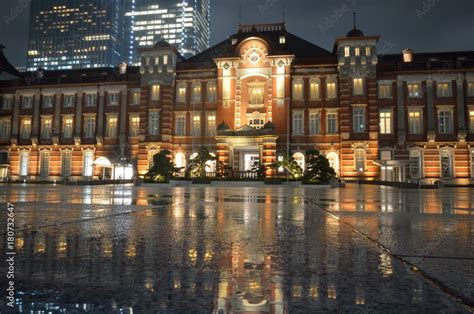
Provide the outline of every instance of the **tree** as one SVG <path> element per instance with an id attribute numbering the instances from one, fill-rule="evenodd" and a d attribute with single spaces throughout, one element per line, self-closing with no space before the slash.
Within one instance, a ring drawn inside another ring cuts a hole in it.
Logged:
<path id="1" fill-rule="evenodd" d="M 283 157 L 282 161 L 278 161 L 272 165 L 272 168 L 279 169 L 277 168 L 282 168 L 290 174 L 292 178 L 296 179 L 300 179 L 303 175 L 303 170 L 296 161 L 291 154 L 288 155 Z"/>
<path id="2" fill-rule="evenodd" d="M 208 161 L 212 161 L 216 160 L 216 157 L 215 157 L 209 153 L 209 151 L 206 147 L 202 146 L 199 150 L 197 154 L 194 158 L 190 160 L 190 164 L 189 168 L 191 172 L 194 176 L 198 176 L 200 178 L 206 178 L 206 165 Z"/>
<path id="3" fill-rule="evenodd" d="M 232 169 L 231 167 L 224 164 L 223 162 L 219 161 L 218 161 L 216 165 L 216 176 L 217 178 L 222 179 L 230 177 L 232 173 Z"/>
<path id="4" fill-rule="evenodd" d="M 262 163 L 258 161 L 257 162 L 256 161 L 251 169 L 251 171 L 256 173 L 258 179 L 265 179 L 266 177 L 266 173 L 267 167 Z"/>
<path id="5" fill-rule="evenodd" d="M 318 150 L 310 150 L 305 153 L 306 167 L 307 169 L 304 176 L 304 180 L 308 182 L 315 183 L 319 183 L 323 184 L 328 183 L 331 179 L 336 177 L 336 174 L 334 170 L 330 165 L 329 160 L 325 156 L 321 155 Z"/>
<path id="6" fill-rule="evenodd" d="M 175 172 L 179 171 L 171 161 L 168 157 L 172 153 L 168 150 L 162 150 L 153 156 L 153 166 L 148 172 L 145 176 L 145 180 L 149 181 L 158 182 L 166 182 L 172 177 Z"/>

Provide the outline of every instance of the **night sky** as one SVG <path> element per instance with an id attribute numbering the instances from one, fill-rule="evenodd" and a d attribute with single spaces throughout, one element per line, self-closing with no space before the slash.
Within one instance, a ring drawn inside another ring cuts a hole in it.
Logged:
<path id="1" fill-rule="evenodd" d="M 387 44 L 392 49 L 386 53 L 397 53 L 406 48 L 413 48 L 415 52 L 440 51 L 474 50 L 474 0 L 319 0 L 286 0 L 286 23 L 289 31 L 324 48 L 331 50 L 336 36 L 345 35 L 352 27 L 352 12 L 357 11 L 357 26 L 367 35 L 382 35 L 380 44 Z M 212 0 L 211 25 L 211 44 L 217 43 L 236 31 L 239 20 L 239 7 L 242 2 L 242 24 L 282 22 L 282 0 Z M 2 8 L 0 15 L 0 43 L 7 47 L 5 53 L 14 66 L 24 66 L 26 61 L 29 9 L 25 6 L 30 0 L 1 0 Z M 13 15 L 11 9 L 15 9 Z"/>

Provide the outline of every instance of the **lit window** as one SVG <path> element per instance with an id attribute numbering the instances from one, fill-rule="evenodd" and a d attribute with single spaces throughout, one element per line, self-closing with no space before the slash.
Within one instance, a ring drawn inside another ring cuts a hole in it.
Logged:
<path id="1" fill-rule="evenodd" d="M 252 105 L 263 105 L 264 103 L 264 94 L 263 96 L 264 91 L 263 87 L 255 86 L 250 86 L 249 89 L 249 104 Z"/>
<path id="2" fill-rule="evenodd" d="M 296 100 L 302 100 L 303 98 L 303 83 L 302 81 L 298 79 L 293 82 L 293 99 Z"/>
<path id="3" fill-rule="evenodd" d="M 140 125 L 140 117 L 137 115 L 132 115 L 131 117 L 130 115 L 129 128 L 129 136 L 132 137 L 138 137 L 139 133 Z"/>
<path id="4" fill-rule="evenodd" d="M 0 140 L 6 140 L 10 139 L 11 127 L 11 119 L 9 118 L 4 118 L 0 119 Z"/>
<path id="5" fill-rule="evenodd" d="M 83 175 L 86 177 L 92 177 L 93 175 L 94 156 L 94 152 L 92 151 L 85 151 L 83 157 Z"/>
<path id="6" fill-rule="evenodd" d="M 27 151 L 22 151 L 20 152 L 19 161 L 19 175 L 22 176 L 27 176 L 29 172 L 28 170 L 29 166 L 29 152 Z"/>
<path id="7" fill-rule="evenodd" d="M 64 117 L 63 120 L 63 138 L 68 139 L 72 138 L 73 134 L 73 117 Z"/>
<path id="8" fill-rule="evenodd" d="M 350 48 L 349 46 L 345 46 L 344 49 L 344 55 L 345 57 L 349 57 L 350 55 Z"/>
<path id="9" fill-rule="evenodd" d="M 71 94 L 67 94 L 69 95 L 64 95 L 64 107 L 69 108 L 74 106 L 75 95 Z"/>
<path id="10" fill-rule="evenodd" d="M 388 109 L 383 109 L 379 111 L 379 123 L 380 133 L 383 134 L 391 134 L 392 132 L 392 110 Z"/>
<path id="11" fill-rule="evenodd" d="M 186 101 L 186 87 L 182 85 L 177 87 L 177 102 L 180 103 L 185 103 Z"/>
<path id="12" fill-rule="evenodd" d="M 319 112 L 311 112 L 309 118 L 309 133 L 312 135 L 320 134 L 321 132 L 321 113 Z"/>
<path id="13" fill-rule="evenodd" d="M 87 138 L 92 138 L 95 136 L 95 132 L 96 120 L 94 116 L 86 116 L 84 119 L 84 137 Z"/>
<path id="14" fill-rule="evenodd" d="M 405 49 L 403 52 L 403 60 L 406 64 L 407 63 L 413 62 L 413 51 L 409 49 Z"/>
<path id="15" fill-rule="evenodd" d="M 367 47 L 365 48 L 366 54 L 366 56 L 370 56 L 371 54 L 371 47 Z"/>
<path id="16" fill-rule="evenodd" d="M 442 150 L 440 153 L 441 173 L 441 177 L 444 178 L 452 178 L 453 176 L 453 160 L 451 152 L 448 150 Z"/>
<path id="17" fill-rule="evenodd" d="M 195 136 L 200 136 L 201 134 L 201 114 L 199 113 L 194 113 L 192 119 L 192 135 Z"/>
<path id="18" fill-rule="evenodd" d="M 13 97 L 10 95 L 3 95 L 1 98 L 2 101 L 1 106 L 2 110 L 10 110 L 12 109 Z"/>
<path id="19" fill-rule="evenodd" d="M 51 108 L 53 107 L 54 97 L 53 95 L 44 95 L 43 98 L 43 108 Z"/>
<path id="20" fill-rule="evenodd" d="M 217 101 L 217 90 L 216 85 L 213 81 L 212 83 L 208 83 L 207 88 L 207 101 L 212 103 Z"/>
<path id="21" fill-rule="evenodd" d="M 20 138 L 23 139 L 30 139 L 31 135 L 31 119 L 29 118 L 25 118 L 21 120 L 20 131 Z"/>
<path id="22" fill-rule="evenodd" d="M 364 132 L 365 130 L 365 108 L 363 107 L 354 107 L 353 110 L 353 126 L 354 132 Z"/>
<path id="23" fill-rule="evenodd" d="M 253 112 L 249 117 L 249 126 L 250 126 L 256 129 L 262 129 L 265 123 L 264 117 L 265 118 L 264 114 L 263 114 L 259 112 Z"/>
<path id="24" fill-rule="evenodd" d="M 25 109 L 31 109 L 32 107 L 33 100 L 33 96 L 23 96 L 22 103 L 22 108 Z"/>
<path id="25" fill-rule="evenodd" d="M 468 82 L 468 96 L 470 97 L 474 97 L 474 82 Z"/>
<path id="26" fill-rule="evenodd" d="M 293 111 L 293 135 L 303 135 L 304 131 L 303 112 L 304 111 Z"/>
<path id="27" fill-rule="evenodd" d="M 413 109 L 409 109 L 408 115 L 409 133 L 412 134 L 421 134 L 423 129 L 422 128 L 422 109 L 420 108 L 411 108 Z"/>
<path id="28" fill-rule="evenodd" d="M 44 139 L 50 139 L 52 134 L 52 118 L 48 117 L 43 117 L 41 121 L 41 138 Z"/>
<path id="29" fill-rule="evenodd" d="M 357 47 L 355 49 L 355 56 L 360 56 L 360 49 L 361 48 Z"/>
<path id="30" fill-rule="evenodd" d="M 93 93 L 95 94 L 86 94 L 85 99 L 85 106 L 89 107 L 93 107 L 96 106 L 97 96 L 97 94 Z"/>
<path id="31" fill-rule="evenodd" d="M 410 83 L 407 85 L 408 89 L 408 97 L 413 98 L 417 98 L 421 97 L 421 85 L 418 83 Z"/>
<path id="32" fill-rule="evenodd" d="M 61 152 L 61 176 L 63 177 L 67 177 L 71 176 L 71 168 L 72 152 L 68 150 L 65 150 Z"/>
<path id="33" fill-rule="evenodd" d="M 198 84 L 193 84 L 192 91 L 192 101 L 193 103 L 197 103 L 201 102 L 201 87 L 200 83 L 196 83 Z"/>
<path id="34" fill-rule="evenodd" d="M 116 138 L 117 136 L 117 131 L 118 119 L 116 115 L 109 115 L 107 118 L 106 133 L 106 137 L 111 138 Z"/>
<path id="35" fill-rule="evenodd" d="M 437 96 L 440 97 L 451 97 L 451 84 L 449 83 L 437 83 Z"/>
<path id="36" fill-rule="evenodd" d="M 133 92 L 131 96 L 131 105 L 139 105 L 140 103 L 140 92 Z"/>
<path id="37" fill-rule="evenodd" d="M 329 112 L 326 114 L 327 118 L 327 134 L 336 134 L 338 133 L 337 114 L 338 113 Z"/>
<path id="38" fill-rule="evenodd" d="M 303 153 L 298 153 L 300 152 L 293 154 L 293 158 L 299 166 L 304 172 L 305 169 L 305 157 Z"/>
<path id="39" fill-rule="evenodd" d="M 311 81 L 310 84 L 310 99 L 315 100 L 320 98 L 320 87 L 319 82 L 315 81 Z"/>
<path id="40" fill-rule="evenodd" d="M 439 133 L 444 134 L 452 133 L 453 131 L 452 124 L 452 111 L 450 110 L 440 110 L 438 113 L 439 129 Z"/>
<path id="41" fill-rule="evenodd" d="M 354 78 L 353 81 L 353 94 L 356 95 L 363 95 L 364 93 L 363 83 L 363 79 L 361 78 Z"/>
<path id="42" fill-rule="evenodd" d="M 326 90 L 327 88 L 327 98 L 330 99 L 335 99 L 336 97 L 336 83 L 327 83 Z"/>
<path id="43" fill-rule="evenodd" d="M 409 165 L 409 171 L 410 177 L 414 179 L 418 179 L 421 178 L 422 160 L 422 155 L 420 150 L 411 150 L 410 152 Z"/>
<path id="44" fill-rule="evenodd" d="M 212 136 L 216 135 L 216 113 L 214 112 L 208 112 L 207 115 L 207 134 L 208 136 Z"/>
<path id="45" fill-rule="evenodd" d="M 360 148 L 359 148 L 355 150 L 355 170 L 360 173 L 364 172 L 365 171 L 366 157 L 366 153 L 364 149 Z"/>
<path id="46" fill-rule="evenodd" d="M 154 101 L 159 101 L 160 99 L 160 85 L 156 84 L 155 84 L 151 86 L 151 100 Z M 139 102 L 138 100 L 137 105 Z M 135 105 L 135 102 L 134 103 Z"/>
<path id="47" fill-rule="evenodd" d="M 469 129 L 471 133 L 474 133 L 474 110 L 470 110 L 469 113 Z"/>
<path id="48" fill-rule="evenodd" d="M 285 44 L 286 42 L 286 37 L 284 36 L 280 36 L 279 41 L 280 44 Z"/>
<path id="49" fill-rule="evenodd" d="M 152 135 L 159 135 L 160 133 L 159 127 L 160 113 L 159 111 L 150 111 L 149 114 L 149 134 Z"/>
<path id="50" fill-rule="evenodd" d="M 111 106 L 115 106 L 119 104 L 119 93 L 110 93 L 108 94 L 109 104 Z"/>
<path id="51" fill-rule="evenodd" d="M 186 117 L 184 116 L 176 116 L 175 133 L 176 136 L 185 136 L 186 134 Z"/>
<path id="52" fill-rule="evenodd" d="M 40 176 L 43 177 L 49 176 L 50 170 L 50 153 L 47 151 L 42 151 L 40 154 Z"/>
<path id="53" fill-rule="evenodd" d="M 379 99 L 393 98 L 392 97 L 392 89 L 390 84 L 379 84 L 378 89 L 379 96 L 378 94 Z"/>

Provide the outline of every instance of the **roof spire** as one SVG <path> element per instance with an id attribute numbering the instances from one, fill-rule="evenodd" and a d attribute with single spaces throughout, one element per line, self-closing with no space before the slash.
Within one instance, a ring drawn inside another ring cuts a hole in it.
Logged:
<path id="1" fill-rule="evenodd" d="M 356 12 L 353 12 L 353 28 L 355 31 L 356 27 Z"/>
<path id="2" fill-rule="evenodd" d="M 239 26 L 243 25 L 242 24 L 242 1 L 240 2 L 239 13 Z"/>
<path id="3" fill-rule="evenodd" d="M 285 8 L 286 10 L 285 5 L 285 0 L 282 0 L 282 13 L 283 23 L 285 23 L 285 15 L 286 13 L 285 10 L 286 12 Z"/>

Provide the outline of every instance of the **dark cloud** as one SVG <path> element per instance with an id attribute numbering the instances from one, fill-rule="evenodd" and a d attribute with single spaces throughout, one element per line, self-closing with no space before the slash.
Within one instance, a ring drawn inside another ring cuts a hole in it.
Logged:
<path id="1" fill-rule="evenodd" d="M 332 49 L 335 37 L 346 34 L 352 27 L 352 11 L 357 11 L 357 26 L 366 34 L 382 36 L 382 40 L 389 41 L 395 45 L 392 52 L 397 52 L 408 46 L 416 51 L 441 51 L 474 50 L 474 1 L 469 0 L 315 0 L 286 0 L 286 20 L 289 31 L 327 49 Z M 211 0 L 212 44 L 219 42 L 235 32 L 239 23 L 239 8 L 242 3 L 242 23 L 266 23 L 282 21 L 282 0 Z M 2 9 L 0 15 L 0 43 L 8 47 L 6 53 L 14 65 L 20 66 L 25 64 L 28 32 L 28 10 L 17 10 L 19 15 L 7 24 L 5 19 L 11 16 L 11 9 L 17 9 L 29 0 L 2 0 Z"/>

